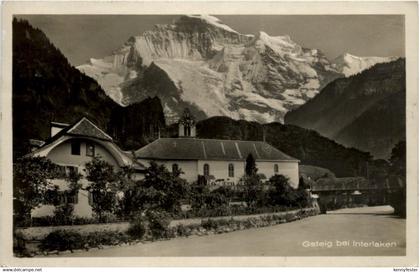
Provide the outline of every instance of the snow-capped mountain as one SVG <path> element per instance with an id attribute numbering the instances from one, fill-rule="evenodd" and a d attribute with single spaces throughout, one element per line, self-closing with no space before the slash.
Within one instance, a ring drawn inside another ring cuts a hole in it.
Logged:
<path id="1" fill-rule="evenodd" d="M 339 56 L 333 60 L 334 66 L 339 72 L 343 74 L 347 77 L 357 74 L 379 63 L 384 63 L 393 61 L 397 59 L 397 57 L 360 57 L 352 55 L 348 53 L 346 53 Z"/>
<path id="2" fill-rule="evenodd" d="M 97 80 L 110 97 L 122 105 L 127 105 L 150 96 L 158 96 L 161 100 L 169 123 L 176 120 L 185 107 L 189 107 L 198 119 L 214 116 L 227 116 L 232 118 L 263 122 L 282 121 L 286 112 L 303 104 L 318 93 L 321 88 L 334 79 L 344 75 L 319 50 L 303 48 L 286 36 L 270 36 L 262 31 L 255 35 L 238 33 L 215 17 L 202 15 L 196 16 L 180 16 L 174 24 L 156 25 L 153 29 L 138 36 L 132 37 L 119 49 L 114 51 L 112 55 L 99 59 L 91 59 L 89 63 L 77 67 L 80 71 Z"/>

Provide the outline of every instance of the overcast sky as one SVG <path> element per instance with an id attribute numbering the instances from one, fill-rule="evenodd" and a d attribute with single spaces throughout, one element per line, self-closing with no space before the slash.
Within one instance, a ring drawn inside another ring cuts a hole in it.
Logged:
<path id="1" fill-rule="evenodd" d="M 281 35 L 288 35 L 296 42 L 304 47 L 320 49 L 331 59 L 345 52 L 360 56 L 405 56 L 404 49 L 404 17 L 396 15 L 263 15 L 215 15 L 226 24 L 241 33 L 248 34 L 254 34 L 261 30 L 272 36 Z M 32 15 L 18 16 L 27 19 L 32 25 L 43 30 L 52 42 L 60 49 L 73 65 L 78 65 L 84 63 L 90 58 L 99 58 L 111 54 L 113 50 L 118 48 L 131 36 L 140 34 L 152 28 L 154 24 L 165 24 L 172 23 L 178 16 L 154 15 Z"/>

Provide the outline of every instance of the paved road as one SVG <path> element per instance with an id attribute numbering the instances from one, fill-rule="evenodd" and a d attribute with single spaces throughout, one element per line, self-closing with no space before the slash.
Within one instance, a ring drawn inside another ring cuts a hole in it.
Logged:
<path id="1" fill-rule="evenodd" d="M 239 231 L 222 234 L 198 237 L 178 238 L 170 240 L 122 247 L 116 247 L 66 255 L 59 255 L 59 257 L 96 257 L 119 256 L 123 257 L 136 256 L 386 256 L 405 255 L 405 220 L 391 216 L 392 208 L 385 206 L 337 210 L 328 214 L 316 216 L 293 222 L 269 227 Z"/>

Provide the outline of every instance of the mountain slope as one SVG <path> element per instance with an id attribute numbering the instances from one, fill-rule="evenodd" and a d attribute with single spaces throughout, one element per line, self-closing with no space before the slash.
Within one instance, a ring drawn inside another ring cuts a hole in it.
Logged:
<path id="1" fill-rule="evenodd" d="M 58 49 L 54 47 L 42 31 L 35 29 L 26 22 L 13 19 L 13 94 L 12 100 L 13 112 L 13 153 L 14 159 L 29 152 L 29 139 L 45 139 L 50 136 L 50 121 L 69 123 L 75 122 L 84 115 L 100 127 L 108 131 L 119 141 L 125 143 L 128 138 L 136 137 L 135 145 L 139 146 L 147 141 L 149 132 L 141 129 L 143 118 L 150 125 L 161 126 L 164 121 L 161 105 L 152 99 L 132 105 L 131 108 L 135 108 L 137 122 L 130 133 L 123 134 L 120 125 L 132 116 L 131 110 L 123 108 L 110 99 L 96 82 L 71 66 Z M 151 104 L 161 112 L 160 116 L 150 109 Z M 119 113 L 119 120 L 111 120 L 111 116 L 116 115 L 115 111 Z M 125 148 L 134 145 L 132 143 L 121 146 Z"/>
<path id="2" fill-rule="evenodd" d="M 89 63 L 76 67 L 82 72 L 98 81 L 109 96 L 122 105 L 128 105 L 156 93 L 162 101 L 166 116 L 170 123 L 181 113 L 186 105 L 200 118 L 218 115 L 261 122 L 282 121 L 285 113 L 315 96 L 322 87 L 335 78 L 342 76 L 319 50 L 302 48 L 287 36 L 272 37 L 263 32 L 253 35 L 246 35 L 239 33 L 225 25 L 213 16 L 181 16 L 173 25 L 156 25 L 154 29 L 146 32 L 139 36 L 131 37 L 122 47 L 103 59 L 91 59 Z M 170 93 L 163 92 L 161 88 L 170 90 Z M 165 83 L 157 82 L 163 77 Z M 152 72 L 158 75 L 150 77 Z"/>
<path id="3" fill-rule="evenodd" d="M 395 144 L 406 137 L 405 130 L 405 93 L 400 92 L 389 96 L 379 101 L 365 112 L 344 128 L 338 132 L 335 138 L 336 141 L 346 146 L 353 146 L 363 150 L 367 150 L 379 158 L 388 158 Z"/>
<path id="4" fill-rule="evenodd" d="M 347 77 L 357 74 L 379 63 L 384 63 L 393 61 L 397 59 L 396 57 L 360 57 L 352 55 L 348 53 L 339 56 L 333 60 L 333 65 L 339 72 L 343 74 Z"/>
<path id="5" fill-rule="evenodd" d="M 374 156 L 383 158 L 387 155 L 394 144 L 405 137 L 405 59 L 399 59 L 389 63 L 378 64 L 360 74 L 336 80 L 327 85 L 320 94 L 301 107 L 288 113 L 285 118 L 286 124 L 294 124 L 302 127 L 316 130 L 323 135 L 343 144 L 371 152 Z"/>

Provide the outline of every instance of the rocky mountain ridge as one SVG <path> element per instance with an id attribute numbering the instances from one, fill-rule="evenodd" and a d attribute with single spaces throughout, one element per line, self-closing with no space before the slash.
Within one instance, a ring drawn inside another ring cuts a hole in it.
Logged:
<path id="1" fill-rule="evenodd" d="M 100 59 L 93 59 L 77 68 L 87 75 L 95 79 L 112 99 L 122 105 L 128 105 L 150 96 L 157 95 L 162 101 L 166 116 L 169 123 L 177 118 L 185 107 L 189 107 L 200 120 L 212 116 L 224 116 L 261 122 L 282 121 L 286 112 L 303 104 L 318 93 L 319 89 L 335 78 L 343 76 L 319 50 L 303 48 L 286 36 L 273 37 L 263 32 L 253 35 L 239 33 L 212 16 L 182 16 L 172 25 L 157 25 L 151 30 L 140 35 L 129 38 L 125 44 L 111 55 Z"/>

